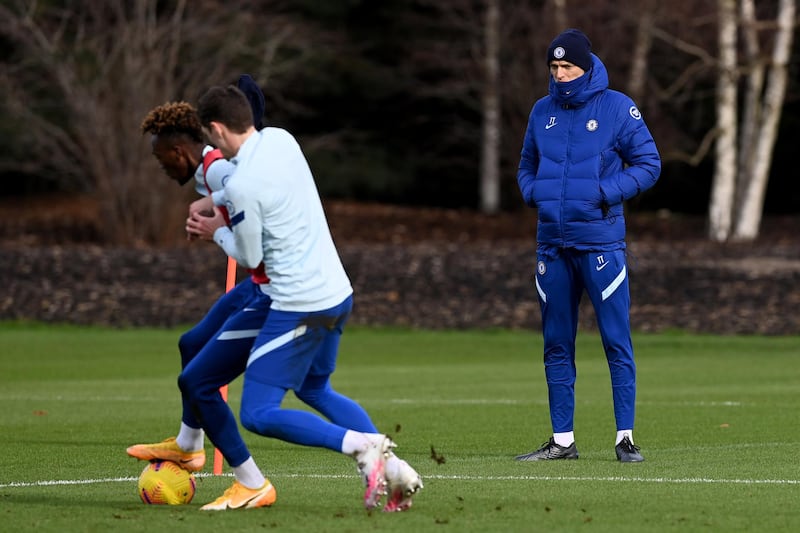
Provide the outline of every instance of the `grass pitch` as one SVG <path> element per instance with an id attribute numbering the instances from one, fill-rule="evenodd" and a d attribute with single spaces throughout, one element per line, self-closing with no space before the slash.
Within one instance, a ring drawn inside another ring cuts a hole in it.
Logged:
<path id="1" fill-rule="evenodd" d="M 136 480 L 144 464 L 127 457 L 124 449 L 131 443 L 157 441 L 176 433 L 179 422 L 177 330 L 122 330 L 15 324 L 0 325 L 0 427 L 4 446 L 0 465 L 0 522 L 5 532 L 119 531 L 415 531 L 419 532 L 642 531 L 792 531 L 800 529 L 800 469 L 795 455 L 800 439 L 800 337 L 719 337 L 672 334 L 634 336 L 640 382 L 635 439 L 647 461 L 641 464 L 619 464 L 613 452 L 614 428 L 608 372 L 597 335 L 579 334 L 576 427 L 579 461 L 517 464 L 512 457 L 535 448 L 550 435 L 540 336 L 535 332 L 439 332 L 349 328 L 344 337 L 334 386 L 364 404 L 378 426 L 398 441 L 398 454 L 419 469 L 426 485 L 408 513 L 365 512 L 361 503 L 362 487 L 351 460 L 333 452 L 292 445 L 243 432 L 253 455 L 278 490 L 277 504 L 267 509 L 205 513 L 197 509 L 217 496 L 233 481 L 229 474 L 210 475 L 214 449 L 207 445 L 208 461 L 193 503 L 183 506 L 146 506 L 137 499 Z M 230 404 L 237 413 L 240 379 L 230 386 Z M 290 394 L 285 405 L 303 408 Z"/>

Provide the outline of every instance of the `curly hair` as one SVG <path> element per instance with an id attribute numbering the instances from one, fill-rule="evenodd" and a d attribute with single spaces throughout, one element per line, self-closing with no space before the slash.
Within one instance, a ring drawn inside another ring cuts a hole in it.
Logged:
<path id="1" fill-rule="evenodd" d="M 200 122 L 195 108 L 187 102 L 181 101 L 177 102 L 169 102 L 156 107 L 148 112 L 141 125 L 142 134 L 149 133 L 156 135 L 169 135 L 184 134 L 197 142 L 203 142 L 203 135 Z"/>

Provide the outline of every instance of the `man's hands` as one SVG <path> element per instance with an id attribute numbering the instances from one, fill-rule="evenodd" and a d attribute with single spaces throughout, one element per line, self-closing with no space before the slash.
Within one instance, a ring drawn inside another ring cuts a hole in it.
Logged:
<path id="1" fill-rule="evenodd" d="M 214 209 L 213 201 L 210 195 L 209 196 L 205 196 L 191 203 L 189 207 L 189 219 L 193 215 L 198 213 L 202 213 L 206 216 L 210 216 Z"/>
<path id="2" fill-rule="evenodd" d="M 205 240 L 213 240 L 214 233 L 219 227 L 226 226 L 226 222 L 221 211 L 217 208 L 209 201 L 210 208 L 205 209 L 204 205 L 200 205 L 206 198 L 194 202 L 190 205 L 189 216 L 186 221 L 186 230 L 189 241 L 198 238 Z"/>

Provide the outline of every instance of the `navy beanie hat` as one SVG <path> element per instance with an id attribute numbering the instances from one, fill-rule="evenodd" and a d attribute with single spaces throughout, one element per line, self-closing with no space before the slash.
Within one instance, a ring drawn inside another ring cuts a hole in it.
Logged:
<path id="1" fill-rule="evenodd" d="M 593 62 L 591 55 L 591 43 L 588 37 L 582 31 L 575 29 L 567 29 L 556 37 L 551 43 L 547 51 L 547 62 L 548 66 L 553 60 L 560 60 L 567 61 L 579 67 L 584 71 L 588 71 L 591 69 Z"/>
<path id="2" fill-rule="evenodd" d="M 254 127 L 260 131 L 263 127 L 262 119 L 265 112 L 265 98 L 262 90 L 251 76 L 247 74 L 243 74 L 238 78 L 237 86 L 245 95 L 250 103 L 253 114 Z"/>

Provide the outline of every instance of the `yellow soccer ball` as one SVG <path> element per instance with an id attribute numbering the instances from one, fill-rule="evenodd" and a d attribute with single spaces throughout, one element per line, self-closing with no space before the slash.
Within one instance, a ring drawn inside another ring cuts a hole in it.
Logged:
<path id="1" fill-rule="evenodd" d="M 142 501 L 147 504 L 164 504 L 173 505 L 188 504 L 194 496 L 196 489 L 196 481 L 193 474 L 171 461 L 154 461 L 149 463 L 142 472 L 138 481 L 138 492 Z"/>

